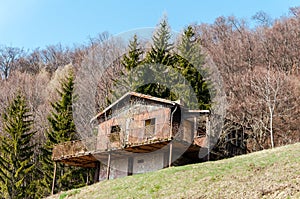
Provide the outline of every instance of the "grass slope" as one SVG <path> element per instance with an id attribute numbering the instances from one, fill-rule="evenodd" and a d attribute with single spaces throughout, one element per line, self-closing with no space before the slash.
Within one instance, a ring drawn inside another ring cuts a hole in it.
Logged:
<path id="1" fill-rule="evenodd" d="M 78 189 L 60 193 L 49 198 L 120 198 L 300 198 L 300 143 L 295 144 L 236 157 L 214 162 L 209 162 L 165 169 L 155 172 L 131 176 L 113 180 L 105 181 Z"/>

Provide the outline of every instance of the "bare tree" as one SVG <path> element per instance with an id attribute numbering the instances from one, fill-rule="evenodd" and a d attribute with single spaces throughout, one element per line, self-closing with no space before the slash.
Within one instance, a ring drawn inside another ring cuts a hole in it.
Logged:
<path id="1" fill-rule="evenodd" d="M 22 56 L 23 50 L 18 48 L 5 46 L 1 48 L 0 49 L 0 68 L 2 79 L 7 79 L 9 76 L 11 71 L 13 70 L 18 59 Z"/>
<path id="2" fill-rule="evenodd" d="M 95 40 L 87 51 L 86 55 L 83 59 L 75 81 L 75 92 L 78 97 L 74 104 L 74 117 L 77 131 L 81 134 L 82 138 L 92 136 L 92 128 L 89 123 L 91 118 L 110 104 L 112 97 L 111 90 L 114 83 L 122 72 L 123 68 L 120 63 L 120 57 L 125 53 L 125 47 L 124 42 L 113 38 L 102 42 L 102 36 L 99 36 L 100 40 Z M 103 38 L 106 38 L 106 33 L 104 33 Z"/>
<path id="3" fill-rule="evenodd" d="M 273 24 L 273 20 L 268 14 L 263 11 L 261 11 L 257 12 L 253 17 L 252 15 L 252 19 L 256 21 L 257 23 L 258 21 L 258 24 L 264 27 L 269 27 Z"/>

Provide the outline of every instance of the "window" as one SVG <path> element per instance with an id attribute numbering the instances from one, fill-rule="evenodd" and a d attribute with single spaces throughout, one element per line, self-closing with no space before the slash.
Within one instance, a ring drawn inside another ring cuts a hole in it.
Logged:
<path id="1" fill-rule="evenodd" d="M 145 126 L 155 125 L 155 118 L 153 118 L 145 120 Z"/>
<path id="2" fill-rule="evenodd" d="M 140 159 L 136 162 L 139 163 L 144 163 L 144 159 Z"/>
<path id="3" fill-rule="evenodd" d="M 121 129 L 119 125 L 113 125 L 115 126 L 111 126 L 111 133 L 118 133 L 122 130 Z"/>
<path id="4" fill-rule="evenodd" d="M 153 118 L 145 120 L 145 137 L 150 138 L 154 136 L 155 132 L 155 118 Z"/>
<path id="5" fill-rule="evenodd" d="M 119 125 L 113 125 L 115 126 L 111 126 L 111 131 L 109 135 L 108 135 L 110 143 L 111 142 L 119 142 L 120 140 L 120 133 L 121 129 Z"/>

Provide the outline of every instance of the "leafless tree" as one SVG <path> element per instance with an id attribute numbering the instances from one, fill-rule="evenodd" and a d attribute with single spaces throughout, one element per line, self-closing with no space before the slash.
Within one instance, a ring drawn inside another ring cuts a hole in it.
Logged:
<path id="1" fill-rule="evenodd" d="M 98 40 L 94 41 L 88 50 L 87 54 L 83 59 L 79 70 L 77 74 L 75 92 L 78 97 L 74 104 L 74 117 L 77 130 L 81 135 L 83 137 L 88 137 L 92 135 L 92 128 L 90 125 L 90 119 L 107 106 L 112 98 L 111 90 L 114 83 L 122 71 L 122 67 L 120 63 L 120 58 L 125 50 L 125 46 L 122 41 L 111 38 L 109 40 L 97 42 Z M 103 38 L 106 38 L 106 33 L 104 33 Z M 102 36 L 98 37 L 102 39 Z"/>
<path id="2" fill-rule="evenodd" d="M 0 48 L 0 68 L 2 79 L 7 79 L 14 68 L 18 59 L 22 56 L 23 50 L 19 48 L 13 47 L 9 47 L 5 46 Z"/>

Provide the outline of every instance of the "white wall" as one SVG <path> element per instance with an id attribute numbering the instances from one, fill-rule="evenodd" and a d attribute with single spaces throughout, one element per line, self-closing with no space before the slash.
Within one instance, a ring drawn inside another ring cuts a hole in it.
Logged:
<path id="1" fill-rule="evenodd" d="M 134 157 L 133 160 L 133 174 L 144 173 L 146 172 L 155 171 L 163 168 L 164 158 L 164 154 L 162 153 L 148 153 L 150 154 L 139 155 Z"/>

